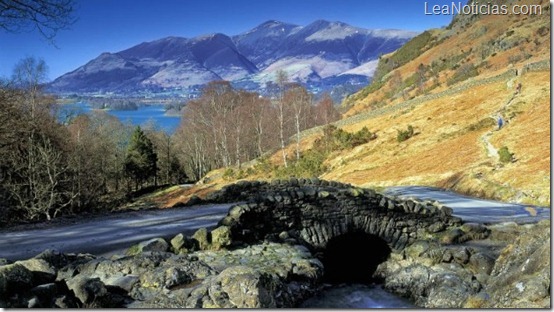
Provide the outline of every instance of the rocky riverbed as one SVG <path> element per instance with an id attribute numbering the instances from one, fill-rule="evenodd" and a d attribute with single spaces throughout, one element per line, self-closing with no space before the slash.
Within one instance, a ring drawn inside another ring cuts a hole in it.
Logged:
<path id="1" fill-rule="evenodd" d="M 377 269 L 376 275 L 384 279 L 383 287 L 391 292 L 408 298 L 418 306 L 428 308 L 550 308 L 550 221 L 544 220 L 536 224 L 520 226 L 513 223 L 500 224 L 483 229 L 487 234 L 487 238 L 471 240 L 463 243 L 449 240 L 455 235 L 445 235 L 442 241 L 419 241 L 408 247 L 401 253 L 395 253 Z M 475 224 L 466 224 L 461 228 L 473 226 L 481 227 Z"/>
<path id="2" fill-rule="evenodd" d="M 143 242 L 129 248 L 126 255 L 116 255 L 109 259 L 88 254 L 64 254 L 53 251 L 46 251 L 33 258 L 0 266 L 0 306 L 10 308 L 48 308 L 53 307 L 72 308 L 230 308 L 293 307 L 314 294 L 323 275 L 323 265 L 304 246 L 266 242 L 260 244 L 229 249 L 223 248 L 232 244 L 226 228 L 221 227 L 210 232 L 204 229 L 198 230 L 192 238 L 179 234 L 169 242 L 159 238 Z"/>
<path id="3" fill-rule="evenodd" d="M 108 259 L 87 254 L 64 254 L 53 251 L 46 251 L 30 259 L 0 266 L 0 306 L 10 308 L 30 307 L 35 308 L 61 307 L 66 308 L 116 308 L 120 307 L 137 308 L 259 308 L 296 307 L 321 290 L 324 266 L 306 247 L 290 242 L 265 242 L 249 246 L 231 246 L 234 242 L 227 240 L 224 227 L 210 232 L 201 229 L 195 234 L 198 239 L 177 235 L 170 243 L 160 238 L 147 241 L 130 248 L 127 255 L 114 256 Z M 445 244 L 440 242 L 418 241 L 400 253 L 394 253 L 375 271 L 375 277 L 382 278 L 384 289 L 407 298 L 416 306 L 430 308 L 544 308 L 550 306 L 550 266 L 549 221 L 542 221 L 538 224 L 522 226 L 512 225 L 499 225 L 491 229 L 487 239 Z M 211 237 L 208 241 L 202 241 L 202 237 Z M 203 242 L 205 250 L 198 250 Z"/>

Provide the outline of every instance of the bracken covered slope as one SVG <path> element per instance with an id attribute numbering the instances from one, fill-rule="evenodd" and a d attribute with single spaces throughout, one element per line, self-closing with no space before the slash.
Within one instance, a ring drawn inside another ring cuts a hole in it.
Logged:
<path id="1" fill-rule="evenodd" d="M 377 140 L 333 156 L 328 162 L 330 168 L 323 178 L 369 186 L 410 185 L 419 184 L 451 188 L 462 192 L 506 200 L 548 205 L 550 201 L 550 5 L 542 0 L 542 15 L 518 16 L 460 16 L 446 29 L 429 31 L 424 45 L 416 57 L 406 61 L 398 53 L 408 54 L 403 49 L 382 58 L 374 84 L 352 96 L 343 104 L 348 107 L 344 120 L 338 122 L 345 130 L 356 131 L 365 126 L 378 135 Z M 397 130 L 405 130 L 409 124 L 415 129 L 415 136 L 403 142 L 397 142 Z M 505 146 L 513 156 L 513 162 L 501 162 L 499 151 Z M 500 113 L 506 124 L 497 132 L 497 120 Z M 406 63 L 396 68 L 385 65 L 394 61 Z M 518 1 L 519 4 L 541 4 L 541 1 Z"/>

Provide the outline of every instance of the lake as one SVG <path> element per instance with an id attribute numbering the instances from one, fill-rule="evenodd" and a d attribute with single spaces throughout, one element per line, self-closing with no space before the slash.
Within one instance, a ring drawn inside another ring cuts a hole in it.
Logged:
<path id="1" fill-rule="evenodd" d="M 180 116 L 166 115 L 164 105 L 160 104 L 154 104 L 156 105 L 141 106 L 136 110 L 106 110 L 107 113 L 116 117 L 123 122 L 129 122 L 134 125 L 144 126 L 148 121 L 153 120 L 158 128 L 169 134 L 173 134 L 178 127 L 180 122 Z M 76 114 L 86 114 L 94 109 L 88 104 L 84 102 L 76 102 L 78 103 L 65 104 L 60 107 L 62 111 L 70 112 Z"/>

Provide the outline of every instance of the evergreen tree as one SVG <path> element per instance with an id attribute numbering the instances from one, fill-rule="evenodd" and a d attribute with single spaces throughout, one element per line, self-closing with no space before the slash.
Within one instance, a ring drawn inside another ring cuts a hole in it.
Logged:
<path id="1" fill-rule="evenodd" d="M 136 188 L 137 188 L 150 178 L 153 177 L 155 178 L 157 173 L 157 155 L 154 150 L 152 142 L 145 134 L 138 125 L 131 137 L 127 152 L 127 154 L 124 165 L 126 174 L 133 179 L 134 179 Z"/>

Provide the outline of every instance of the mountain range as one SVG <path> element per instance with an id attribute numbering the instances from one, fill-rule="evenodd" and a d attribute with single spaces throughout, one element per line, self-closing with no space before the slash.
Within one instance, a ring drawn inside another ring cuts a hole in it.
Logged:
<path id="1" fill-rule="evenodd" d="M 214 80 L 227 80 L 242 88 L 259 91 L 264 88 L 267 82 L 275 80 L 277 71 L 284 70 L 291 81 L 304 83 L 314 92 L 335 88 L 339 85 L 366 85 L 374 72 L 379 56 L 396 50 L 418 33 L 409 31 L 388 29 L 376 29 L 372 30 L 354 27 L 344 23 L 319 20 L 304 27 L 272 20 L 264 23 L 247 32 L 233 36 L 219 33 L 192 38 L 170 37 L 140 44 L 116 53 L 104 53 L 80 67 L 55 79 L 49 86 L 52 91 L 60 93 L 109 93 L 127 94 L 135 92 L 151 92 L 156 93 L 172 91 L 195 93 L 202 85 Z"/>

